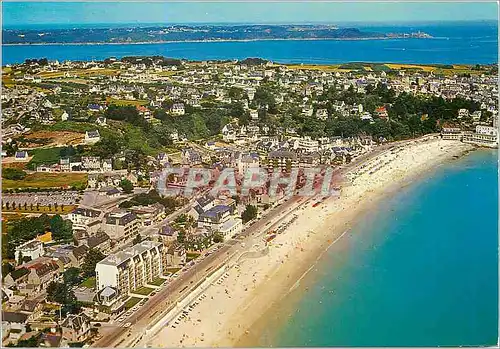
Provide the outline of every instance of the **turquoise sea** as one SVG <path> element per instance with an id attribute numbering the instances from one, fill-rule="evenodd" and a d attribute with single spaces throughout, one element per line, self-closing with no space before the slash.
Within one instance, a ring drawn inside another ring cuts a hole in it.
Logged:
<path id="1" fill-rule="evenodd" d="M 498 336 L 498 207 L 497 151 L 478 150 L 460 159 L 439 166 L 430 174 L 408 185 L 396 194 L 379 203 L 374 211 L 361 218 L 359 223 L 324 255 L 315 269 L 301 281 L 301 285 L 271 311 L 270 318 L 262 333 L 252 333 L 252 337 L 260 338 L 258 346 L 429 346 L 496 345 Z"/>

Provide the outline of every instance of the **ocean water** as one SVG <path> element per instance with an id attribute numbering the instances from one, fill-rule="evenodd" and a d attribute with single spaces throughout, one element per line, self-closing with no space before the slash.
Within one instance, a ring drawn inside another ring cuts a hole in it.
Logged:
<path id="1" fill-rule="evenodd" d="M 457 22 L 438 24 L 417 24 L 393 26 L 353 25 L 363 30 L 379 32 L 408 32 L 423 31 L 432 35 L 434 39 L 359 40 L 349 41 L 324 40 L 310 41 L 263 41 L 241 42 L 203 42 L 147 44 L 103 45 L 62 45 L 2 46 L 2 65 L 18 63 L 30 58 L 47 58 L 51 60 L 100 60 L 110 57 L 161 55 L 174 58 L 182 58 L 191 60 L 242 59 L 249 57 L 259 57 L 282 63 L 330 64 L 357 61 L 432 64 L 489 64 L 498 62 L 498 31 L 497 22 Z"/>
<path id="2" fill-rule="evenodd" d="M 440 166 L 427 176 L 412 183 L 379 204 L 322 257 L 316 268 L 303 279 L 300 286 L 270 311 L 269 319 L 260 333 L 251 333 L 258 340 L 257 346 L 431 346 L 496 345 L 498 336 L 498 206 L 497 151 L 479 150 L 463 158 Z"/>

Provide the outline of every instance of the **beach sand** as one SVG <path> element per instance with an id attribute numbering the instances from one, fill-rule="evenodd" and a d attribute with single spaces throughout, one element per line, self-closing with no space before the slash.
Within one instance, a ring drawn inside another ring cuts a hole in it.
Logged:
<path id="1" fill-rule="evenodd" d="M 415 141 L 396 151 L 383 153 L 362 168 L 354 170 L 349 175 L 352 180 L 352 185 L 342 188 L 341 198 L 329 198 L 315 208 L 310 203 L 290 214 L 288 220 L 296 214 L 296 219 L 280 234 L 271 242 L 268 254 L 258 258 L 250 258 L 239 261 L 236 266 L 228 270 L 227 274 L 204 292 L 204 296 L 184 319 L 179 320 L 174 329 L 171 325 L 165 327 L 146 343 L 154 347 L 208 347 L 251 346 L 256 344 L 252 332 L 252 327 L 271 306 L 285 296 L 314 265 L 324 252 L 343 235 L 363 212 L 372 208 L 378 199 L 395 191 L 419 175 L 445 161 L 471 150 L 472 146 L 456 141 L 446 141 L 435 139 L 428 141 Z"/>

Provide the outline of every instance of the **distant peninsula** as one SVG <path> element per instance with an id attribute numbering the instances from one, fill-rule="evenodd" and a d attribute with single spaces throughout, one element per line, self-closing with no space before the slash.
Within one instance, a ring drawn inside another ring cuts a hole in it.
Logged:
<path id="1" fill-rule="evenodd" d="M 323 39 L 342 40 L 421 38 L 433 38 L 429 34 L 421 32 L 405 33 L 387 33 L 363 31 L 356 28 L 342 28 L 332 25 L 199 25 L 174 25 L 170 26 L 111 28 L 82 28 L 60 29 L 3 29 L 3 45 L 41 44 L 116 44 L 139 43 L 186 42 L 209 41 L 243 41 L 266 40 L 319 40 Z"/>

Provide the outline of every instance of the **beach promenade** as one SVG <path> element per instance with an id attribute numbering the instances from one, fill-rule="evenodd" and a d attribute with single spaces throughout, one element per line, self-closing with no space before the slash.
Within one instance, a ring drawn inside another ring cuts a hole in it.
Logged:
<path id="1" fill-rule="evenodd" d="M 177 324 L 167 324 L 155 336 L 138 346 L 166 347 L 251 346 L 254 341 L 251 327 L 270 307 L 297 286 L 302 278 L 328 248 L 349 231 L 351 225 L 385 195 L 389 195 L 407 182 L 446 161 L 460 155 L 473 148 L 460 142 L 435 139 L 428 139 L 401 143 L 383 148 L 350 166 L 345 174 L 351 184 L 343 187 L 340 198 L 329 198 L 312 207 L 320 198 L 299 200 L 289 207 L 282 207 L 282 217 L 273 220 L 273 229 L 280 227 L 281 232 L 269 243 L 269 252 L 259 257 L 242 259 L 231 268 L 227 269 L 227 274 L 202 292 L 206 295 L 195 304 Z"/>

